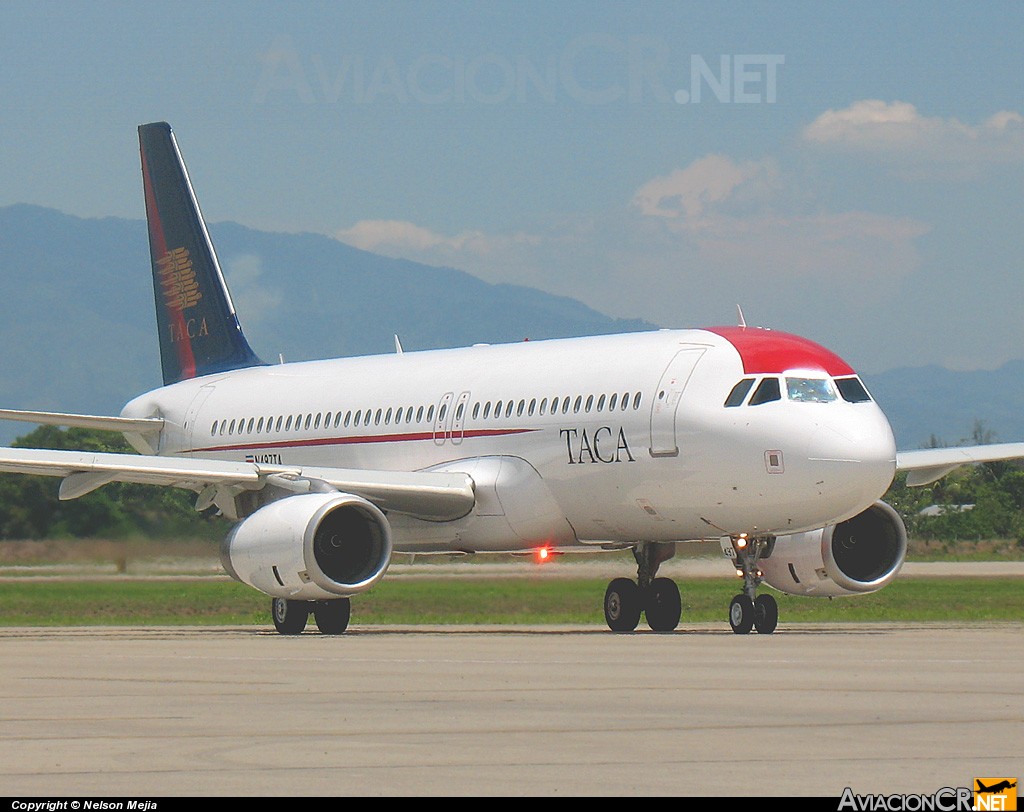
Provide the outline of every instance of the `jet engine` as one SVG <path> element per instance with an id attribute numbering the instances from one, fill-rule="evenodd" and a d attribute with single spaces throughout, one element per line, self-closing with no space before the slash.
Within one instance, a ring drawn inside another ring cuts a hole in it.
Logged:
<path id="1" fill-rule="evenodd" d="M 392 549 L 391 529 L 385 516 L 375 505 L 356 495 L 332 492 L 288 496 L 264 506 L 236 525 L 221 544 L 221 561 L 226 571 L 235 579 L 269 595 L 296 600 L 324 600 L 357 594 L 367 590 L 380 580 L 389 565 Z"/>
<path id="2" fill-rule="evenodd" d="M 904 524 L 898 513 L 885 502 L 879 501 L 863 512 L 845 521 L 816 530 L 777 538 L 769 554 L 757 561 L 765 582 L 777 589 L 790 594 L 830 597 L 874 592 L 889 584 L 895 577 L 903 564 L 907 548 L 907 536 Z"/>

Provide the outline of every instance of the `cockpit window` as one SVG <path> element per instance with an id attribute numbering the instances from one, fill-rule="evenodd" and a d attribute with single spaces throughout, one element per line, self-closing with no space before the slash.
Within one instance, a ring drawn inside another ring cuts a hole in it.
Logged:
<path id="1" fill-rule="evenodd" d="M 839 378 L 835 379 L 836 385 L 843 399 L 851 403 L 870 402 L 872 399 L 860 380 L 854 376 L 849 378 Z"/>
<path id="2" fill-rule="evenodd" d="M 800 402 L 826 403 L 836 400 L 836 394 L 828 379 L 791 377 L 787 377 L 786 382 L 788 398 L 793 401 Z"/>
<path id="3" fill-rule="evenodd" d="M 764 378 L 758 386 L 750 400 L 749 405 L 753 406 L 780 400 L 781 396 L 779 379 L 775 378 Z"/>
<path id="4" fill-rule="evenodd" d="M 754 378 L 746 378 L 738 382 L 731 391 L 725 401 L 724 406 L 729 407 L 740 406 L 743 402 L 754 382 Z"/>

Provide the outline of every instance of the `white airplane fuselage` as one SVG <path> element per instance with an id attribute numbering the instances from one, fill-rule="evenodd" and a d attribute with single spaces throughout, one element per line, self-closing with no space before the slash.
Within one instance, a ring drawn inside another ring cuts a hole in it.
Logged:
<path id="1" fill-rule="evenodd" d="M 472 472 L 478 491 L 476 518 L 509 515 L 513 532 L 463 532 L 459 526 L 393 518 L 395 550 L 523 550 L 544 544 L 554 547 L 797 533 L 845 520 L 872 505 L 888 489 L 895 471 L 895 444 L 888 422 L 874 401 L 804 402 L 786 396 L 786 374 L 826 380 L 835 394 L 829 363 L 843 363 L 816 345 L 794 357 L 785 346 L 753 355 L 741 341 L 741 327 L 710 330 L 673 330 L 259 366 L 183 381 L 140 396 L 125 406 L 122 416 L 165 418 L 157 454 L 263 463 L 404 471 L 431 469 Z M 757 405 L 723 405 L 738 381 L 752 378 L 751 391 L 764 376 L 781 379 L 782 398 Z M 751 329 L 760 346 L 786 335 Z"/>

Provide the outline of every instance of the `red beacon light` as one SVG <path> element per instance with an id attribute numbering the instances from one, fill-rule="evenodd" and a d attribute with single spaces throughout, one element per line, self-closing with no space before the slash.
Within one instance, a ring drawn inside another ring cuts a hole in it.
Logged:
<path id="1" fill-rule="evenodd" d="M 543 545 L 534 549 L 533 558 L 535 563 L 539 565 L 552 562 L 557 556 L 556 552 L 547 545 Z"/>

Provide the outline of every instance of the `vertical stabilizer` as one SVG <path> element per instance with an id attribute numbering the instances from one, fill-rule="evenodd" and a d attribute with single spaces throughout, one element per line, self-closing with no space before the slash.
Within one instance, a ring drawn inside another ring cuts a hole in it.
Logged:
<path id="1" fill-rule="evenodd" d="M 171 128 L 167 123 L 160 122 L 139 126 L 139 137 L 164 385 L 209 374 L 263 364 L 251 349 L 242 332 L 211 241 Z"/>

